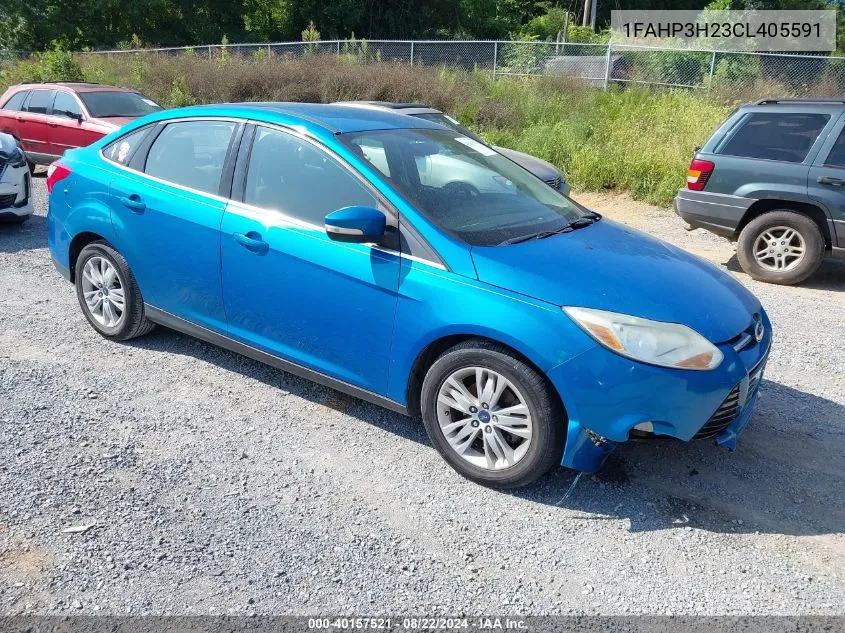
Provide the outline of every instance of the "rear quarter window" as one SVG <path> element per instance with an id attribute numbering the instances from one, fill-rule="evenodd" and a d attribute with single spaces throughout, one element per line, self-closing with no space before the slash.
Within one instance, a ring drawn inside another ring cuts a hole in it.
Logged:
<path id="1" fill-rule="evenodd" d="M 13 94 L 7 102 L 3 106 L 2 110 L 13 111 L 21 111 L 24 102 L 29 92 L 27 89 Z"/>
<path id="2" fill-rule="evenodd" d="M 798 163 L 802 162 L 830 118 L 829 114 L 809 113 L 796 113 L 756 112 L 749 114 L 739 123 L 739 127 L 719 150 L 717 154 Z"/>

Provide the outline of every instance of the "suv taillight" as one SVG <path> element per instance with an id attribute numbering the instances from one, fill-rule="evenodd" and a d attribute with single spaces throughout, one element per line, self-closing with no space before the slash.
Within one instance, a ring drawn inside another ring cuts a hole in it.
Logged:
<path id="1" fill-rule="evenodd" d="M 715 167 L 714 162 L 693 158 L 689 167 L 687 179 L 687 185 L 689 189 L 699 191 L 703 190 Z"/>
<path id="2" fill-rule="evenodd" d="M 48 168 L 46 183 L 48 193 L 51 193 L 56 184 L 71 174 L 71 170 L 69 168 L 57 161 L 51 164 Z"/>

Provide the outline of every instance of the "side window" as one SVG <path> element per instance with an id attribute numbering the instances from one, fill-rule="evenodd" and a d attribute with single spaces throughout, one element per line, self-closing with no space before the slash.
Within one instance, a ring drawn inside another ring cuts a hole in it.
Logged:
<path id="1" fill-rule="evenodd" d="M 217 194 L 231 137 L 236 126 L 236 122 L 208 120 L 210 121 L 188 121 L 168 124 L 153 143 L 148 154 L 144 171 L 149 175 L 172 183 L 208 193 Z"/>
<path id="2" fill-rule="evenodd" d="M 845 168 L 845 128 L 838 137 L 830 151 L 824 164 L 828 166 Z"/>
<path id="3" fill-rule="evenodd" d="M 108 159 L 123 165 L 127 165 L 135 150 L 149 131 L 149 127 L 146 127 L 125 136 L 124 136 L 108 145 L 103 150 L 103 155 Z"/>
<path id="4" fill-rule="evenodd" d="M 26 98 L 30 91 L 26 90 L 15 93 L 8 101 L 7 101 L 3 107 L 4 110 L 13 111 L 20 111 Z"/>
<path id="5" fill-rule="evenodd" d="M 81 109 L 78 103 L 74 97 L 67 93 L 59 91 L 56 95 L 52 110 L 52 114 L 56 116 L 62 116 L 77 119 L 81 117 Z"/>
<path id="6" fill-rule="evenodd" d="M 244 203 L 260 207 L 278 210 L 284 214 L 314 225 L 322 226 L 326 215 L 341 208 L 357 205 L 377 207 L 378 201 L 374 194 L 339 162 L 312 144 L 287 133 L 263 127 L 257 127 L 249 162 L 246 179 Z"/>
<path id="7" fill-rule="evenodd" d="M 758 112 L 748 115 L 727 143 L 718 153 L 726 155 L 774 160 L 799 163 L 803 161 L 829 119 L 828 114 Z"/>
<path id="8" fill-rule="evenodd" d="M 46 114 L 50 108 L 56 91 L 50 90 L 33 90 L 27 108 L 28 113 Z"/>

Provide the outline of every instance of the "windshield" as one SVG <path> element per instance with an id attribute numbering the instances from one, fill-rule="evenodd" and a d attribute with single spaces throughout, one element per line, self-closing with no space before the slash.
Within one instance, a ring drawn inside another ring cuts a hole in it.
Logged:
<path id="1" fill-rule="evenodd" d="M 482 138 L 461 124 L 455 119 L 445 114 L 439 113 L 424 113 L 409 115 L 422 119 L 427 120 L 451 129 L 463 135 L 482 143 L 487 144 Z"/>
<path id="2" fill-rule="evenodd" d="M 138 93 L 123 91 L 94 91 L 78 93 L 86 108 L 92 117 L 100 118 L 107 117 L 140 117 L 163 109 L 157 103 Z"/>
<path id="3" fill-rule="evenodd" d="M 524 169 L 485 145 L 452 131 L 428 129 L 398 129 L 349 133 L 340 136 L 348 146 L 372 165 L 411 203 L 445 231 L 472 245 L 497 245 L 542 233 L 559 231 L 588 213 Z"/>

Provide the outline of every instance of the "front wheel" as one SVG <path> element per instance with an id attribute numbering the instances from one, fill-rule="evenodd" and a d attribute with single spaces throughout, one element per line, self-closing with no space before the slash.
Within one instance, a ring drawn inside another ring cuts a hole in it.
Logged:
<path id="1" fill-rule="evenodd" d="M 815 221 L 806 215 L 788 210 L 777 210 L 765 213 L 751 221 L 744 228 L 740 234 L 737 247 L 737 256 L 742 269 L 754 279 L 771 283 L 787 285 L 800 283 L 812 275 L 819 267 L 824 257 L 825 245 L 824 237 Z"/>
<path id="2" fill-rule="evenodd" d="M 422 385 L 421 402 L 423 421 L 431 441 L 447 462 L 458 472 L 469 479 L 483 485 L 501 488 L 524 486 L 534 481 L 560 462 L 565 440 L 565 417 L 560 404 L 542 375 L 524 362 L 516 358 L 503 346 L 481 340 L 473 340 L 458 345 L 446 351 L 428 370 Z"/>

